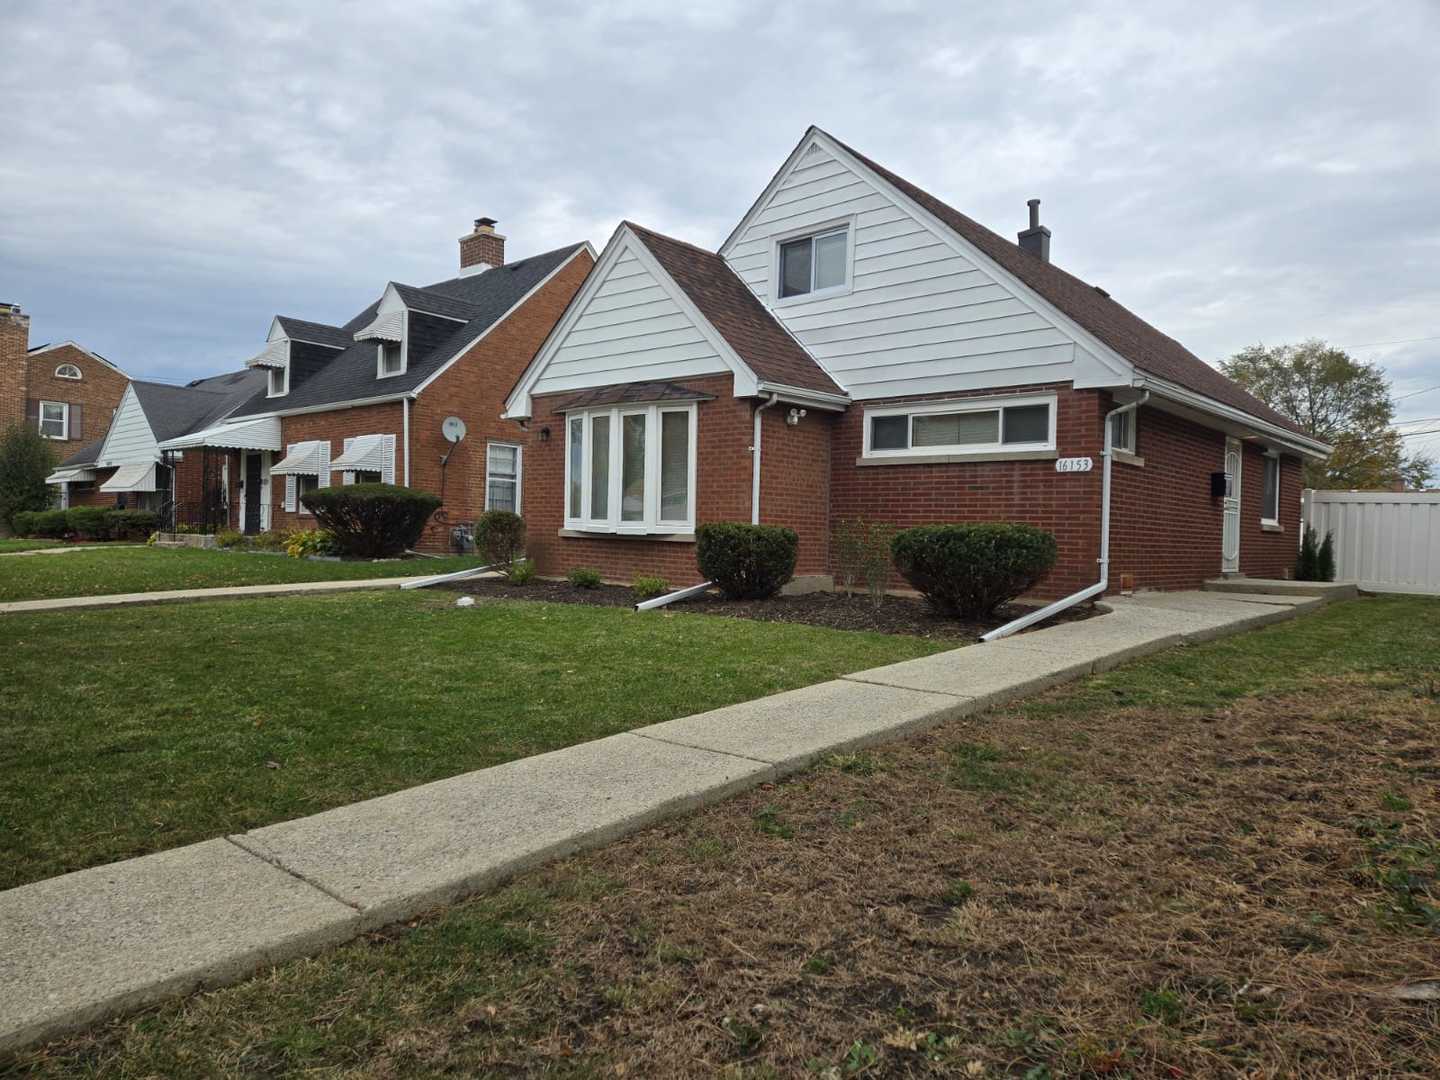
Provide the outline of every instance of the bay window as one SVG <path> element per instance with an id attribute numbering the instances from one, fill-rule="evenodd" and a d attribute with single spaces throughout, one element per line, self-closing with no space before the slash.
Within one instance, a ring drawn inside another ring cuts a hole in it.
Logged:
<path id="1" fill-rule="evenodd" d="M 902 458 L 956 457 L 1054 451 L 1056 400 L 1053 395 L 1032 395 L 1021 397 L 995 397 L 920 403 L 866 409 L 864 453 L 865 458 Z"/>
<path id="2" fill-rule="evenodd" d="M 693 403 L 677 405 L 620 405 L 571 413 L 567 419 L 566 485 L 566 527 L 570 529 L 640 535 L 651 533 L 689 533 L 694 529 L 695 441 L 697 410 Z"/>

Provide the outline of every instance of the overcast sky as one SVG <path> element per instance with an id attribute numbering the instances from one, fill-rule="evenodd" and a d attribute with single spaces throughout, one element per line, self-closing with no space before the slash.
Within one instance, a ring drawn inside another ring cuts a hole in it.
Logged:
<path id="1" fill-rule="evenodd" d="M 274 313 L 342 323 L 376 297 L 389 279 L 418 285 L 454 275 L 458 238 L 480 214 L 498 218 L 512 258 L 587 238 L 600 249 L 622 217 L 712 248 L 721 241 L 812 122 L 1007 236 L 1024 226 L 1026 197 L 1041 196 L 1054 258 L 1213 362 L 1246 345 L 1322 337 L 1385 365 L 1414 431 L 1439 425 L 1440 359 L 1440 1 L 1261 3 L 814 4 L 633 2 L 564 4 L 426 2 L 58 3 L 7 0 L 0 49 L 0 295 L 32 313 L 32 343 L 75 338 L 137 375 L 182 380 L 234 368 L 259 348 Z M 1440 435 L 1410 441 L 1440 455 Z"/>

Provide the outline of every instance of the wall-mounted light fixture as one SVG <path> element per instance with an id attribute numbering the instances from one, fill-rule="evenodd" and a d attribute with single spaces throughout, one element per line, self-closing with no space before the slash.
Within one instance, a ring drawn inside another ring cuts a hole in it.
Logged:
<path id="1" fill-rule="evenodd" d="M 539 432 L 539 438 L 541 442 L 548 442 L 550 438 L 551 434 L 550 428 L 547 426 L 541 428 Z"/>
<path id="2" fill-rule="evenodd" d="M 787 425 L 792 427 L 798 425 L 799 421 L 807 415 L 807 410 L 800 408 L 791 408 L 786 419 Z"/>

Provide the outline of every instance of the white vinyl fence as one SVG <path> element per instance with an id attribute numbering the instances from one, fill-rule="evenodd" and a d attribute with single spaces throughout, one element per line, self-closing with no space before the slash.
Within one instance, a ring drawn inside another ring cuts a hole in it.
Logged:
<path id="1" fill-rule="evenodd" d="M 1307 490 L 1302 495 L 1303 520 L 1322 537 L 1327 532 L 1333 533 L 1337 566 L 1336 581 L 1355 584 L 1368 591 L 1440 595 L 1440 492 L 1366 492 Z"/>

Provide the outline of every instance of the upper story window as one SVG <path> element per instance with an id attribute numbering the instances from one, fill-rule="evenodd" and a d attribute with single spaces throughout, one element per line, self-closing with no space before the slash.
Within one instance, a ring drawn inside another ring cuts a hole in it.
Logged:
<path id="1" fill-rule="evenodd" d="M 281 367 L 268 367 L 268 385 L 267 396 L 272 397 L 285 396 L 288 392 L 288 364 Z"/>
<path id="2" fill-rule="evenodd" d="M 675 405 L 619 406 L 572 413 L 567 417 L 566 490 L 566 528 L 626 534 L 692 533 L 694 526 L 697 409 L 694 404 Z"/>
<path id="3" fill-rule="evenodd" d="M 395 342 L 381 342 L 378 349 L 378 366 L 377 377 L 382 378 L 391 377 L 404 373 L 404 356 L 401 343 Z"/>
<path id="4" fill-rule="evenodd" d="M 1136 409 L 1110 417 L 1112 449 L 1132 454 L 1136 454 Z"/>
<path id="5" fill-rule="evenodd" d="M 55 376 L 58 378 L 74 380 L 82 380 L 82 374 L 77 365 L 66 363 L 58 366 L 55 371 Z"/>
<path id="6" fill-rule="evenodd" d="M 1005 398 L 994 397 L 866 409 L 864 455 L 868 458 L 914 458 L 940 456 L 990 455 L 1055 450 L 1055 399 L 1052 395 Z"/>
<path id="7" fill-rule="evenodd" d="M 778 246 L 778 298 L 782 299 L 843 290 L 849 283 L 849 242 L 850 230 L 848 225 L 780 242 Z"/>
<path id="8" fill-rule="evenodd" d="M 69 406 L 65 403 L 42 401 L 39 407 L 39 433 L 46 438 L 64 440 L 68 438 L 69 415 Z"/>
<path id="9" fill-rule="evenodd" d="M 1263 524 L 1279 525 L 1280 486 L 1280 460 L 1277 454 L 1267 454 L 1263 459 L 1263 483 L 1261 517 Z"/>

